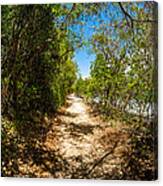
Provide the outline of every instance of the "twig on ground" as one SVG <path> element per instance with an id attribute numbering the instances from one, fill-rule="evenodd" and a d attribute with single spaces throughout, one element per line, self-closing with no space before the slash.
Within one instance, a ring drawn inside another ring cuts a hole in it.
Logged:
<path id="1" fill-rule="evenodd" d="M 94 163 L 88 171 L 87 171 L 85 175 L 86 177 L 92 173 L 92 172 L 96 167 L 97 166 L 108 156 L 113 153 L 118 143 L 118 141 L 116 141 L 112 148 L 103 155 L 96 161 Z"/>

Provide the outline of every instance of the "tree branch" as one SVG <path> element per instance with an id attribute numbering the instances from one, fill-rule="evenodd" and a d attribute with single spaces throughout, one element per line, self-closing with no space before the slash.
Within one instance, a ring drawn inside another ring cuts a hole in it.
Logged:
<path id="1" fill-rule="evenodd" d="M 64 23 L 66 23 L 69 17 L 74 10 L 75 10 L 76 4 L 73 4 L 71 9 L 67 15 L 64 21 Z"/>
<path id="2" fill-rule="evenodd" d="M 157 21 L 155 20 L 149 20 L 151 19 L 144 20 L 134 19 L 124 8 L 121 2 L 119 2 L 119 5 L 122 11 L 125 16 L 127 23 L 129 18 L 131 24 L 131 28 L 133 28 L 134 24 L 134 22 L 143 23 L 157 23 Z"/>
<path id="3" fill-rule="evenodd" d="M 112 149 L 108 151 L 101 157 L 96 161 L 95 162 L 92 166 L 88 171 L 85 176 L 87 176 L 92 173 L 92 172 L 96 167 L 97 166 L 109 155 L 113 153 L 118 143 L 118 141 L 116 141 L 112 148 L 110 148 Z"/>
<path id="4" fill-rule="evenodd" d="M 133 28 L 134 24 L 133 26 L 133 21 L 134 21 L 132 17 L 124 8 L 121 2 L 119 2 L 119 5 L 122 11 L 125 16 L 127 23 L 128 21 L 127 17 L 128 18 L 129 18 L 131 24 L 131 28 Z"/>

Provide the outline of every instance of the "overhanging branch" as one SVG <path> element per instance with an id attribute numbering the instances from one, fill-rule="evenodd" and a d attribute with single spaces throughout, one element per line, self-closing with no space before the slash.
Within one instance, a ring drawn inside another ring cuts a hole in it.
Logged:
<path id="1" fill-rule="evenodd" d="M 134 26 L 134 22 L 141 23 L 157 23 L 157 21 L 155 20 L 149 20 L 151 19 L 144 20 L 134 19 L 124 8 L 121 2 L 117 3 L 119 4 L 121 10 L 125 16 L 127 22 L 128 24 L 128 18 L 130 21 L 131 28 L 135 27 Z"/>

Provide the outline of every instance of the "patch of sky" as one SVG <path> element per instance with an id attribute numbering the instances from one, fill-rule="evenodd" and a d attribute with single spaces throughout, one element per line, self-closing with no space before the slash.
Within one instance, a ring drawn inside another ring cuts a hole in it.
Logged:
<path id="1" fill-rule="evenodd" d="M 80 70 L 81 76 L 84 77 L 88 77 L 90 72 L 90 70 L 91 62 L 95 60 L 96 56 L 93 52 L 88 52 L 90 51 L 92 46 L 91 46 L 90 42 L 89 42 L 94 34 L 97 33 L 99 34 L 104 32 L 106 30 L 105 34 L 109 36 L 107 37 L 112 37 L 112 39 L 116 41 L 118 32 L 119 32 L 117 28 L 111 25 L 112 22 L 114 22 L 114 25 L 117 24 L 119 25 L 124 17 L 124 15 L 121 10 L 117 3 L 105 3 L 105 8 L 97 15 L 93 14 L 91 15 L 82 14 L 79 18 L 79 24 L 74 24 L 69 27 L 69 30 L 73 31 L 77 35 L 80 40 L 81 38 L 81 43 L 85 40 L 85 44 L 81 47 L 83 48 L 77 48 L 75 49 L 74 60 L 77 64 Z M 123 42 L 120 42 L 118 48 L 123 48 L 125 44 Z M 137 6 L 142 7 L 143 7 L 143 3 L 138 3 L 141 4 Z M 83 22 L 83 24 L 80 23 Z M 119 52 L 118 49 L 117 52 Z M 109 32 L 108 30 L 109 27 Z"/>
<path id="2" fill-rule="evenodd" d="M 82 50 L 78 50 L 75 52 L 74 59 L 73 59 L 77 64 L 79 68 L 79 74 L 83 77 L 81 78 L 85 78 L 89 77 L 90 71 L 91 62 L 95 60 L 96 56 L 95 54 L 89 52 L 89 49 L 86 47 L 85 46 Z"/>

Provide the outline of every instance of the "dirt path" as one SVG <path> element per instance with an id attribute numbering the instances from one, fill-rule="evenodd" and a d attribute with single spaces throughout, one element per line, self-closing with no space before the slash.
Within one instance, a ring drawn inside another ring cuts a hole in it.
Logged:
<path id="1" fill-rule="evenodd" d="M 84 103 L 82 99 L 71 94 L 67 99 L 67 107 L 63 107 L 56 115 L 51 117 L 48 121 L 44 120 L 35 125 L 28 123 L 24 126 L 24 130 L 18 135 L 12 136 L 9 142 L 6 142 L 6 149 L 10 149 L 7 158 L 5 168 L 5 175 L 11 176 L 40 177 L 67 178 L 87 178 L 110 179 L 120 179 L 123 174 L 123 168 L 126 161 L 124 158 L 125 154 L 128 150 L 128 134 L 123 130 L 124 126 L 120 123 L 114 121 L 104 122 L 92 112 L 90 107 Z"/>
<path id="2" fill-rule="evenodd" d="M 111 178 L 113 179 L 122 174 L 121 166 L 123 163 L 123 159 L 122 157 L 127 148 L 127 135 L 122 132 L 120 128 L 112 127 L 110 123 L 106 123 L 101 121 L 101 119 L 90 114 L 90 108 L 84 103 L 82 99 L 73 95 L 70 95 L 67 100 L 68 106 L 59 116 L 60 124 L 54 127 L 54 131 L 57 131 L 58 141 L 58 148 L 59 153 L 66 162 L 68 166 L 67 170 L 63 171 L 63 170 L 59 171 L 57 175 L 58 177 L 71 178 L 82 178 L 86 177 L 91 178 Z"/>

